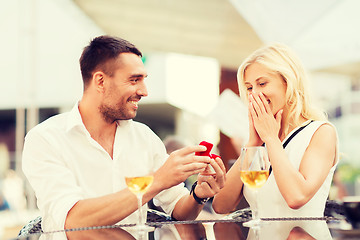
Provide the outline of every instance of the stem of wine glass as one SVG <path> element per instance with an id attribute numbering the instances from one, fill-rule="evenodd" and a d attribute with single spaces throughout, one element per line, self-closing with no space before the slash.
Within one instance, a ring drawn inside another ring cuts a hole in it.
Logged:
<path id="1" fill-rule="evenodd" d="M 255 240 L 259 240 L 260 239 L 259 236 L 259 232 L 260 228 L 258 227 L 253 227 L 255 238 Z"/>
<path id="2" fill-rule="evenodd" d="M 138 225 L 144 225 L 143 221 L 142 212 L 142 194 L 137 194 L 138 204 L 139 217 L 138 220 Z"/>
<path id="3" fill-rule="evenodd" d="M 258 218 L 258 192 L 255 188 L 254 192 L 255 198 L 255 207 L 253 211 L 252 210 L 252 215 L 253 213 L 252 219 L 257 220 Z"/>

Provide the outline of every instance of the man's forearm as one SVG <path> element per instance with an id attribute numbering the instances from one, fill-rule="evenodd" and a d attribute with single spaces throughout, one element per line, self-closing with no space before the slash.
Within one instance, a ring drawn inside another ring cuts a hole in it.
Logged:
<path id="1" fill-rule="evenodd" d="M 193 197 L 194 196 L 188 195 L 183 197 L 176 204 L 172 214 L 173 215 L 171 216 L 177 220 L 192 220 L 196 219 L 203 207 L 203 205 L 197 203 Z"/>
<path id="2" fill-rule="evenodd" d="M 81 200 L 77 202 L 69 212 L 66 219 L 65 224 L 65 229 L 75 228 L 89 226 L 113 225 L 125 218 L 135 211 L 138 208 L 136 196 L 127 189 L 125 189 L 115 193 L 111 194 L 101 197 Z M 151 198 L 142 200 L 144 203 L 148 202 Z"/>

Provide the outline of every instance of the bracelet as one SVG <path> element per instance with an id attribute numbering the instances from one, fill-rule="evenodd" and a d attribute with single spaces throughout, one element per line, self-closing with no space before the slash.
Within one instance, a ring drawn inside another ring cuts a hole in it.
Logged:
<path id="1" fill-rule="evenodd" d="M 206 203 L 209 199 L 210 198 L 200 198 L 196 195 L 195 190 L 196 185 L 197 187 L 197 182 L 196 180 L 192 186 L 190 193 L 190 196 L 191 194 L 197 203 L 202 205 Z"/>

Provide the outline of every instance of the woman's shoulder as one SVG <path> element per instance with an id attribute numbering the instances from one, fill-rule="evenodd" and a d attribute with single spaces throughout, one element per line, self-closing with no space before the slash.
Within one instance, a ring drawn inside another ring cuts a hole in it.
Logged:
<path id="1" fill-rule="evenodd" d="M 317 154 L 325 155 L 334 154 L 334 158 L 330 157 L 326 159 L 328 159 L 332 162 L 333 166 L 338 162 L 339 154 L 339 149 L 338 151 L 339 146 L 339 142 L 337 133 L 336 129 L 334 125 L 327 121 L 322 121 L 316 129 L 313 135 L 309 144 L 308 149 L 312 149 L 309 151 L 313 151 L 319 153 Z"/>
<path id="2" fill-rule="evenodd" d="M 320 135 L 324 137 L 326 137 L 322 135 L 328 135 L 330 138 L 330 136 L 335 137 L 337 136 L 337 133 L 336 128 L 331 122 L 327 121 L 312 121 L 314 122 L 310 125 L 313 125 L 315 131 L 314 135 Z"/>
<path id="3" fill-rule="evenodd" d="M 306 146 L 306 148 L 313 146 L 319 147 L 323 148 L 324 145 L 329 145 L 333 146 L 337 144 L 337 139 L 338 139 L 336 130 L 335 126 L 331 123 L 327 121 L 323 121 L 313 120 L 313 121 L 303 124 L 303 128 L 298 137 L 295 138 L 294 143 L 295 144 L 299 146 L 300 145 Z"/>
<path id="4" fill-rule="evenodd" d="M 327 121 L 314 121 L 315 125 L 314 133 L 312 137 L 311 142 L 316 144 L 317 145 L 321 145 L 331 147 L 336 145 L 337 143 L 337 132 L 335 126 L 331 123 Z"/>
<path id="5" fill-rule="evenodd" d="M 298 127 L 298 132 L 300 129 L 302 133 L 301 133 L 299 138 L 305 138 L 310 140 L 312 138 L 316 135 L 327 135 L 327 134 L 336 136 L 337 134 L 335 126 L 331 123 L 327 121 L 313 120 L 308 120 Z"/>

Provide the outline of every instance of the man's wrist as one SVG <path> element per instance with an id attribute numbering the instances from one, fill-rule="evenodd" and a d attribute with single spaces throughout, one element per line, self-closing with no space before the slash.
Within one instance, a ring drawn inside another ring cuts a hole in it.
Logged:
<path id="1" fill-rule="evenodd" d="M 206 203 L 209 199 L 210 198 L 200 198 L 196 195 L 195 190 L 196 185 L 197 187 L 197 182 L 196 180 L 192 186 L 190 193 L 190 196 L 191 194 L 197 203 L 202 205 Z"/>

